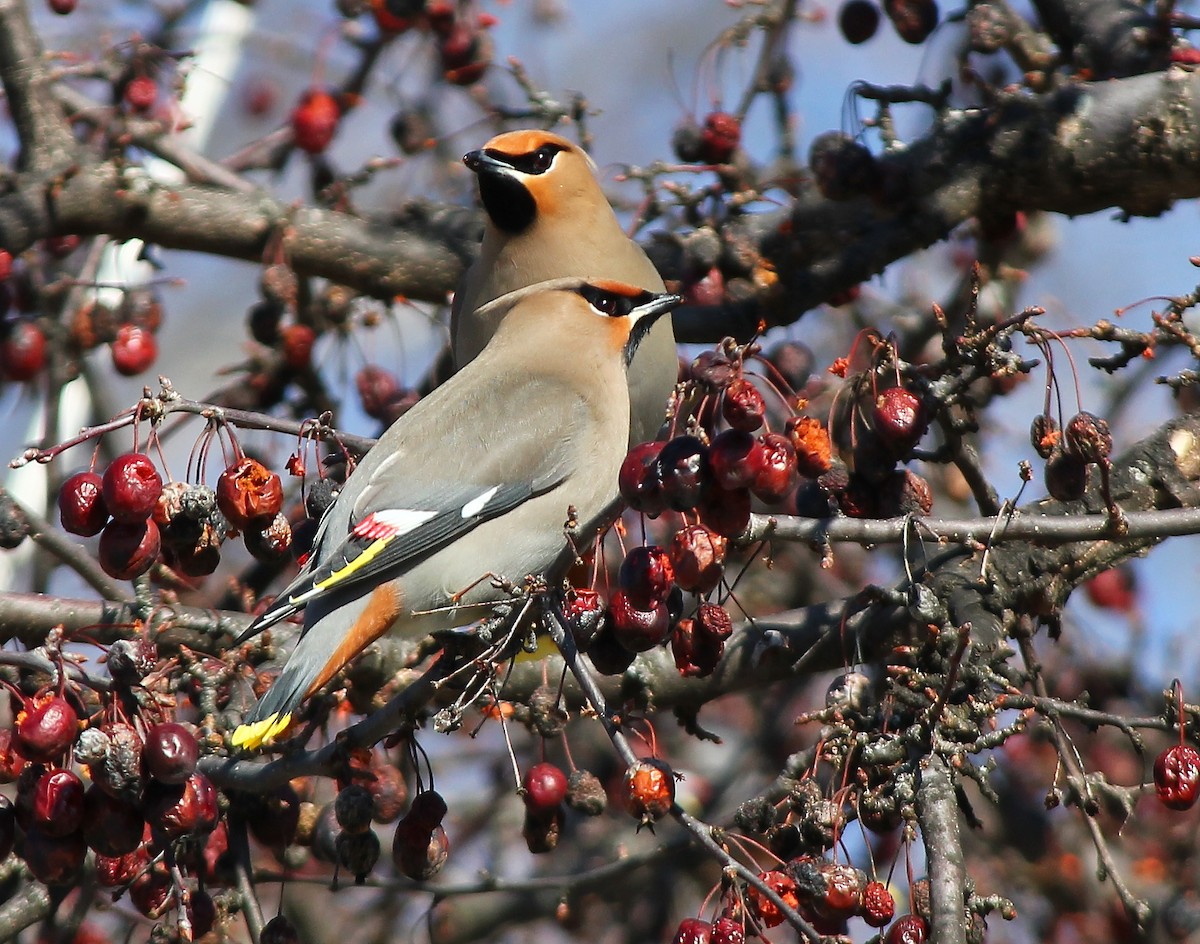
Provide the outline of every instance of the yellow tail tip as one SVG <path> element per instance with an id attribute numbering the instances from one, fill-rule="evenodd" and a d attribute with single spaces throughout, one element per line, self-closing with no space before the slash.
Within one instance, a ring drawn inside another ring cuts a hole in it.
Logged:
<path id="1" fill-rule="evenodd" d="M 236 749 L 250 750 L 271 744 L 275 737 L 288 728 L 291 723 L 291 713 L 281 714 L 275 713 L 262 720 L 248 724 L 244 724 L 235 729 L 231 737 L 231 744 Z"/>

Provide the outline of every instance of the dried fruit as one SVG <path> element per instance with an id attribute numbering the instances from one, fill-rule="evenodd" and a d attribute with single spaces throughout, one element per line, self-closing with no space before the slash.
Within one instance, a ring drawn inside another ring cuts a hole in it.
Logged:
<path id="1" fill-rule="evenodd" d="M 565 814 L 562 806 L 558 805 L 546 810 L 536 810 L 526 806 L 522 834 L 530 854 L 545 854 L 557 847 L 565 822 Z"/>
<path id="2" fill-rule="evenodd" d="M 733 539 L 740 537 L 746 530 L 749 525 L 751 512 L 751 501 L 749 489 L 743 488 L 730 490 L 714 487 L 707 490 L 700 505 L 696 509 L 703 524 L 722 536 Z"/>
<path id="3" fill-rule="evenodd" d="M 101 532 L 98 550 L 99 562 L 106 573 L 116 579 L 131 580 L 147 572 L 158 558 L 161 546 L 158 529 L 153 521 L 148 519 L 139 522 L 125 523 L 118 521 L 110 521 Z"/>
<path id="4" fill-rule="evenodd" d="M 713 924 L 710 940 L 710 944 L 745 944 L 745 924 L 727 915 L 721 915 Z"/>
<path id="5" fill-rule="evenodd" d="M 761 442 L 750 433 L 743 430 L 731 429 L 723 431 L 713 439 L 708 452 L 708 462 L 713 480 L 719 487 L 728 491 L 750 487 L 761 469 L 764 459 Z"/>
<path id="6" fill-rule="evenodd" d="M 657 463 L 667 506 L 676 511 L 688 511 L 695 507 L 701 497 L 702 491 L 708 480 L 708 449 L 698 438 L 691 436 L 677 436 L 666 443 L 659 454 Z"/>
<path id="7" fill-rule="evenodd" d="M 53 837 L 36 828 L 27 829 L 19 852 L 33 876 L 44 884 L 53 886 L 73 884 L 77 879 L 85 861 L 87 847 L 80 832 L 73 832 L 61 837 Z"/>
<path id="8" fill-rule="evenodd" d="M 596 816 L 603 814 L 607 804 L 607 795 L 602 784 L 594 774 L 586 770 L 578 769 L 570 773 L 565 801 L 570 808 L 585 815 Z"/>
<path id="9" fill-rule="evenodd" d="M 363 885 L 366 877 L 374 867 L 379 858 L 381 850 L 380 841 L 374 832 L 369 829 L 362 832 L 341 831 L 337 836 L 335 843 L 338 864 L 355 876 L 356 884 Z"/>
<path id="10" fill-rule="evenodd" d="M 900 458 L 906 457 L 917 444 L 929 424 L 920 397 L 905 388 L 897 386 L 888 388 L 879 393 L 875 401 L 872 414 L 872 427 L 891 455 Z"/>
<path id="11" fill-rule="evenodd" d="M 373 799 L 366 786 L 353 782 L 340 789 L 334 801 L 335 816 L 339 825 L 348 833 L 361 833 L 370 830 L 374 809 Z"/>
<path id="12" fill-rule="evenodd" d="M 765 401 L 753 383 L 744 378 L 735 378 L 725 389 L 722 396 L 722 414 L 727 423 L 733 428 L 752 433 L 756 431 L 763 425 L 766 409 Z"/>
<path id="13" fill-rule="evenodd" d="M 153 784 L 147 792 L 146 811 L 147 821 L 167 839 L 176 839 L 188 835 L 208 832 L 215 827 L 219 814 L 216 791 L 212 784 L 204 774 L 195 772 L 181 785 Z"/>
<path id="14" fill-rule="evenodd" d="M 922 43 L 937 28 L 939 13 L 936 0 L 884 0 L 884 9 L 900 37 L 906 42 L 914 45 Z"/>
<path id="15" fill-rule="evenodd" d="M 746 889 L 746 900 L 749 911 L 767 928 L 776 927 L 784 921 L 784 915 L 777 905 L 755 886 L 751 885 Z M 786 873 L 776 870 L 760 873 L 759 879 L 773 891 L 790 907 L 794 909 L 798 907 L 795 881 Z"/>
<path id="16" fill-rule="evenodd" d="M 624 775 L 622 796 L 625 809 L 639 821 L 639 827 L 651 825 L 670 811 L 675 799 L 675 777 L 670 767 L 661 760 L 652 758 L 637 761 L 629 766 Z"/>
<path id="17" fill-rule="evenodd" d="M 621 565 L 618 580 L 631 605 L 640 610 L 650 610 L 660 604 L 665 603 L 674 583 L 674 568 L 666 551 L 660 547 L 651 545 L 634 547 L 628 552 Z"/>
<path id="18" fill-rule="evenodd" d="M 797 481 L 797 467 L 795 451 L 787 436 L 775 433 L 767 433 L 759 438 L 759 463 L 750 487 L 752 492 L 765 503 L 776 503 L 783 500 L 795 486 Z"/>
<path id="19" fill-rule="evenodd" d="M 669 554 L 674 571 L 675 582 L 684 590 L 703 594 L 709 592 L 718 585 L 723 575 L 728 539 L 702 524 L 685 526 L 673 536 Z"/>
<path id="20" fill-rule="evenodd" d="M 1078 454 L 1061 449 L 1056 449 L 1046 463 L 1044 473 L 1044 479 L 1047 490 L 1052 497 L 1063 502 L 1079 501 L 1085 493 L 1087 484 L 1087 462 Z"/>
<path id="21" fill-rule="evenodd" d="M 22 756 L 34 763 L 46 763 L 56 760 L 70 747 L 79 732 L 78 716 L 70 704 L 60 695 L 44 693 L 25 701 L 17 716 L 14 728 L 15 734 L 15 746 Z"/>
<path id="22" fill-rule="evenodd" d="M 1059 443 L 1062 435 L 1057 422 L 1054 418 L 1046 414 L 1038 414 L 1031 423 L 1030 434 L 1031 443 L 1034 449 L 1041 458 L 1048 458 Z"/>
<path id="23" fill-rule="evenodd" d="M 144 831 L 144 819 L 136 806 L 111 797 L 94 784 L 86 792 L 84 799 L 84 837 L 89 847 L 101 855 L 114 858 L 133 853 L 141 843 Z"/>
<path id="24" fill-rule="evenodd" d="M 1200 792 L 1200 753 L 1189 744 L 1178 744 L 1164 750 L 1156 758 L 1153 769 L 1156 794 L 1162 805 L 1174 810 L 1188 810 L 1194 805 Z"/>
<path id="25" fill-rule="evenodd" d="M 1107 460 L 1111 453 L 1113 445 L 1113 440 L 1107 421 L 1088 412 L 1082 411 L 1073 416 L 1068 422 L 1063 434 L 1064 445 L 1067 450 L 1079 456 L 1088 463 L 1097 463 Z"/>
<path id="26" fill-rule="evenodd" d="M 827 430 L 820 421 L 809 417 L 795 417 L 787 421 L 787 432 L 796 455 L 797 471 L 802 475 L 815 478 L 832 468 L 832 444 Z"/>
<path id="27" fill-rule="evenodd" d="M 730 162 L 740 143 L 741 129 L 740 123 L 736 117 L 726 112 L 714 111 L 706 116 L 700 135 L 700 157 L 704 163 L 721 164 Z"/>
<path id="28" fill-rule="evenodd" d="M 895 908 L 895 899 L 883 883 L 878 881 L 872 881 L 867 883 L 863 891 L 862 906 L 862 917 L 869 926 L 879 928 L 888 924 L 893 919 Z"/>
<path id="29" fill-rule="evenodd" d="M 667 638 L 671 625 L 670 614 L 664 602 L 645 610 L 635 607 L 625 591 L 619 590 L 611 595 L 606 614 L 606 623 L 617 642 L 631 653 L 645 652 L 663 643 Z"/>
<path id="30" fill-rule="evenodd" d="M 316 339 L 316 333 L 310 326 L 302 324 L 292 324 L 282 328 L 280 332 L 281 345 L 284 360 L 287 366 L 293 370 L 298 371 L 306 370 L 311 366 L 313 349 Z"/>
<path id="31" fill-rule="evenodd" d="M 284 915 L 280 914 L 273 918 L 264 925 L 260 935 L 260 944 L 300 944 L 300 937 L 295 927 Z"/>
<path id="32" fill-rule="evenodd" d="M 833 201 L 845 201 L 866 195 L 873 191 L 877 185 L 879 173 L 877 160 L 868 149 L 849 135 L 839 131 L 829 131 L 817 135 L 810 146 L 809 161 L 814 183 L 822 196 Z"/>
<path id="33" fill-rule="evenodd" d="M 900 917 L 889 929 L 884 938 L 884 944 L 923 944 L 928 938 L 928 929 L 925 920 L 915 914 L 908 914 Z"/>
<path id="34" fill-rule="evenodd" d="M 247 529 L 253 524 L 261 529 L 282 510 L 283 492 L 280 477 L 252 458 L 243 457 L 239 462 L 223 471 L 218 480 L 216 490 L 217 505 L 232 525 L 241 530 Z"/>
<path id="35" fill-rule="evenodd" d="M 618 486 L 621 496 L 631 509 L 655 518 L 666 509 L 666 498 L 663 491 L 658 458 L 665 444 L 656 440 L 636 445 L 630 449 L 621 466 L 618 477 Z"/>
<path id="36" fill-rule="evenodd" d="M 33 827 L 40 830 L 48 836 L 58 838 L 76 832 L 83 823 L 85 790 L 81 779 L 69 769 L 52 769 L 45 771 L 37 780 L 33 791 L 30 819 Z"/>

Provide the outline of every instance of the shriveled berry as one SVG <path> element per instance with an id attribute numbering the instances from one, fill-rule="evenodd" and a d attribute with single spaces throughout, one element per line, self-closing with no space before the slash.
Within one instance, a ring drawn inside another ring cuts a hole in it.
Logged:
<path id="1" fill-rule="evenodd" d="M 326 90 L 314 87 L 305 90 L 291 115 L 291 125 L 296 146 L 311 154 L 319 154 L 326 150 L 336 133 L 341 115 L 341 110 L 336 98 Z"/>
<path id="2" fill-rule="evenodd" d="M 294 842 L 300 819 L 301 799 L 289 782 L 251 799 L 249 808 L 253 812 L 247 819 L 250 830 L 258 842 L 273 850 L 281 850 Z"/>
<path id="3" fill-rule="evenodd" d="M 565 802 L 572 809 L 587 816 L 597 816 L 603 813 L 607 804 L 607 794 L 596 775 L 587 770 L 577 769 L 569 775 Z"/>
<path id="4" fill-rule="evenodd" d="M 448 858 L 449 844 L 444 828 L 439 825 L 429 828 L 406 817 L 398 822 L 393 841 L 392 853 L 393 861 L 400 872 L 415 881 L 427 881 L 441 870 Z"/>
<path id="5" fill-rule="evenodd" d="M 109 512 L 117 522 L 129 524 L 146 521 L 153 512 L 163 487 L 162 479 L 149 456 L 142 453 L 127 453 L 114 459 L 102 475 L 102 494 Z"/>
<path id="6" fill-rule="evenodd" d="M 568 787 L 567 777 L 558 766 L 547 762 L 543 762 L 531 766 L 524 776 L 522 784 L 524 790 L 523 799 L 527 808 L 538 813 L 544 813 L 557 809 L 566 798 Z"/>
<path id="7" fill-rule="evenodd" d="M 18 713 L 15 724 L 15 746 L 22 756 L 34 763 L 48 763 L 60 757 L 73 743 L 79 731 L 78 715 L 69 703 L 61 696 L 45 693 L 26 702 Z"/>
<path id="8" fill-rule="evenodd" d="M 197 940 L 207 935 L 213 928 L 218 917 L 216 905 L 210 895 L 202 889 L 197 889 L 189 893 L 186 911 L 191 927 L 193 940 Z"/>
<path id="9" fill-rule="evenodd" d="M 871 927 L 878 928 L 885 926 L 892 920 L 895 910 L 895 899 L 884 884 L 878 881 L 871 881 L 864 887 L 862 905 L 862 916 L 865 922 Z"/>
<path id="10" fill-rule="evenodd" d="M 597 591 L 585 588 L 573 588 L 564 610 L 574 639 L 581 651 L 587 651 L 604 624 L 604 604 Z"/>
<path id="11" fill-rule="evenodd" d="M 81 779 L 69 769 L 52 769 L 43 773 L 37 780 L 32 798 L 31 821 L 34 827 L 51 837 L 58 838 L 74 832 L 83 824 L 85 791 Z"/>
<path id="12" fill-rule="evenodd" d="M 167 839 L 176 839 L 191 834 L 206 833 L 216 826 L 219 813 L 215 788 L 205 775 L 196 771 L 181 785 L 171 785 L 155 783 L 147 793 L 146 814 L 148 822 Z"/>
<path id="13" fill-rule="evenodd" d="M 1107 421 L 1088 412 L 1082 411 L 1073 416 L 1068 422 L 1063 434 L 1064 445 L 1067 450 L 1079 456 L 1089 463 L 1097 463 L 1108 459 L 1112 451 L 1113 441 Z"/>
<path id="14" fill-rule="evenodd" d="M 372 815 L 374 822 L 384 824 L 396 821 L 401 815 L 408 796 L 407 786 L 400 769 L 387 763 L 373 767 L 375 778 L 367 785 L 372 797 L 373 810 Z"/>
<path id="15" fill-rule="evenodd" d="M 753 433 L 763 425 L 766 409 L 765 401 L 753 383 L 744 378 L 735 378 L 725 389 L 722 396 L 722 414 L 728 424 L 733 428 Z"/>
<path id="16" fill-rule="evenodd" d="M 813 479 L 830 470 L 832 462 L 832 445 L 828 431 L 819 420 L 808 417 L 795 417 L 787 421 L 787 432 L 796 455 L 797 472 Z"/>
<path id="17" fill-rule="evenodd" d="M 152 640 L 140 636 L 133 639 L 117 639 L 109 648 L 106 663 L 110 675 L 117 684 L 126 687 L 136 684 L 157 665 L 157 647 Z"/>
<path id="18" fill-rule="evenodd" d="M 689 511 L 698 503 L 709 478 L 707 448 L 698 438 L 691 436 L 677 436 L 666 443 L 659 454 L 657 463 L 667 506 L 675 511 Z"/>
<path id="19" fill-rule="evenodd" d="M 125 523 L 118 521 L 110 521 L 101 532 L 98 550 L 99 563 L 106 573 L 116 579 L 131 580 L 148 571 L 158 558 L 161 548 L 159 532 L 153 521 L 148 519 L 139 522 Z"/>
<path id="20" fill-rule="evenodd" d="M 0 784 L 12 783 L 18 778 L 28 761 L 17 751 L 15 743 L 15 734 L 12 728 L 0 728 Z"/>
<path id="21" fill-rule="evenodd" d="M 68 532 L 82 536 L 92 536 L 98 534 L 108 520 L 109 513 L 102 494 L 102 478 L 92 471 L 81 471 L 69 477 L 60 488 L 58 504 L 62 525 Z"/>
<path id="22" fill-rule="evenodd" d="M 1156 758 L 1153 769 L 1156 794 L 1160 802 L 1169 809 L 1178 810 L 1190 809 L 1195 803 L 1200 792 L 1200 753 L 1189 744 L 1179 744 L 1162 751 Z"/>
<path id="23" fill-rule="evenodd" d="M 619 590 L 611 595 L 606 616 L 606 622 L 617 642 L 631 653 L 644 652 L 664 643 L 670 631 L 670 616 L 667 606 L 662 602 L 646 610 L 635 607 L 625 591 Z"/>
<path id="24" fill-rule="evenodd" d="M 1062 434 L 1057 422 L 1053 417 L 1046 414 L 1038 414 L 1031 423 L 1030 434 L 1031 443 L 1034 449 L 1041 458 L 1049 458 L 1062 438 Z"/>
<path id="25" fill-rule="evenodd" d="M 820 868 L 823 885 L 823 892 L 815 903 L 816 909 L 821 916 L 833 921 L 843 921 L 858 914 L 862 903 L 866 879 L 864 874 L 851 866 L 839 863 L 825 862 Z"/>
<path id="26" fill-rule="evenodd" d="M 391 403 L 402 395 L 403 391 L 399 381 L 393 373 L 376 365 L 366 365 L 355 375 L 355 384 L 364 412 L 368 416 L 374 419 L 383 419 Z"/>
<path id="27" fill-rule="evenodd" d="M 880 10 L 872 0 L 847 0 L 840 9 L 838 17 L 839 27 L 847 42 L 857 45 L 867 41 L 875 35 L 881 18 Z"/>
<path id="28" fill-rule="evenodd" d="M 628 649 L 620 643 L 610 621 L 606 618 L 603 622 L 602 626 L 591 642 L 587 650 L 587 655 L 595 670 L 602 675 L 610 676 L 623 674 L 635 660 L 636 653 Z"/>
<path id="29" fill-rule="evenodd" d="M 703 351 L 691 362 L 690 373 L 692 379 L 715 392 L 725 389 L 739 374 L 738 366 L 726 355 L 718 351 Z"/>
<path id="30" fill-rule="evenodd" d="M 748 886 L 746 893 L 746 900 L 749 911 L 767 928 L 775 927 L 784 922 L 784 914 L 775 903 L 768 898 L 756 886 Z M 794 909 L 798 906 L 795 881 L 786 873 L 777 870 L 760 873 L 759 878 L 787 904 Z"/>
<path id="31" fill-rule="evenodd" d="M 378 861 L 381 850 L 380 841 L 374 832 L 369 829 L 358 833 L 347 831 L 340 832 L 336 839 L 337 862 L 354 876 L 357 884 L 362 885 L 370 872 Z"/>
<path id="32" fill-rule="evenodd" d="M 634 547 L 627 554 L 621 565 L 618 578 L 620 586 L 625 592 L 631 604 L 637 609 L 648 610 L 666 601 L 674 582 L 674 568 L 667 552 L 661 547 L 652 545 Z"/>
<path id="33" fill-rule="evenodd" d="M 339 790 L 334 802 L 335 816 L 342 829 L 350 833 L 361 833 L 370 829 L 374 808 L 373 800 L 367 787 L 357 783 L 351 783 Z"/>
<path id="34" fill-rule="evenodd" d="M 43 331 L 33 322 L 26 320 L 18 320 L 7 324 L 0 335 L 0 377 L 17 382 L 25 382 L 32 379 L 42 371 L 46 363 L 46 340 Z"/>
<path id="35" fill-rule="evenodd" d="M 1063 502 L 1079 501 L 1085 493 L 1087 484 L 1087 462 L 1080 455 L 1057 448 L 1045 464 L 1044 477 L 1047 490 L 1052 497 Z"/>
<path id="36" fill-rule="evenodd" d="M 709 922 L 694 918 L 686 918 L 680 922 L 673 939 L 672 944 L 710 944 L 711 940 L 712 926 Z"/>
<path id="37" fill-rule="evenodd" d="M 724 643 L 703 634 L 697 634 L 694 619 L 681 619 L 671 632 L 671 651 L 677 669 L 682 677 L 705 677 L 713 673 L 723 653 Z"/>
<path id="38" fill-rule="evenodd" d="M 632 510 L 654 517 L 666 510 L 666 498 L 664 494 L 658 458 L 665 444 L 657 441 L 638 444 L 631 448 L 621 466 L 618 477 L 618 487 L 622 497 Z"/>
<path id="39" fill-rule="evenodd" d="M 623 778 L 622 798 L 627 811 L 639 821 L 639 826 L 650 825 L 670 811 L 675 797 L 675 777 L 670 767 L 661 760 L 652 758 L 636 761 L 628 767 Z"/>
<path id="40" fill-rule="evenodd" d="M 562 806 L 558 805 L 545 810 L 531 808 L 527 804 L 523 822 L 522 835 L 530 853 L 536 855 L 551 852 L 557 847 L 565 824 L 565 814 Z"/>
<path id="41" fill-rule="evenodd" d="M 157 918 L 164 912 L 171 898 L 173 886 L 170 875 L 164 866 L 157 864 L 137 875 L 129 890 L 129 900 L 138 911 L 147 918 Z"/>
<path id="42" fill-rule="evenodd" d="M 419 0 L 370 0 L 369 7 L 379 29 L 388 34 L 399 34 L 407 31 L 415 25 L 424 8 L 424 3 Z"/>
<path id="43" fill-rule="evenodd" d="M 715 641 L 723 641 L 729 638 L 732 633 L 733 626 L 731 616 L 723 606 L 714 603 L 704 602 L 699 605 L 695 614 L 696 630 L 699 634 Z"/>
<path id="44" fill-rule="evenodd" d="M 158 346 L 154 334 L 146 328 L 131 324 L 124 324 L 119 328 L 111 346 L 112 359 L 115 370 L 123 376 L 137 376 L 150 368 L 158 357 Z"/>
<path id="45" fill-rule="evenodd" d="M 187 727 L 175 722 L 163 722 L 152 726 L 147 733 L 143 753 L 143 759 L 148 773 L 162 784 L 184 784 L 195 771 L 199 758 L 199 745 L 195 737 Z"/>
<path id="46" fill-rule="evenodd" d="M 141 856 L 136 853 L 132 853 L 119 856 L 108 856 L 98 852 L 95 856 L 95 870 L 97 882 L 101 887 L 113 888 L 129 884 L 134 878 L 144 863 Z"/>
<path id="47" fill-rule="evenodd" d="M 702 523 L 684 527 L 674 535 L 669 552 L 676 582 L 683 590 L 706 594 L 718 585 L 723 575 L 727 548 L 727 539 Z"/>
<path id="48" fill-rule="evenodd" d="M 247 529 L 253 523 L 260 527 L 270 522 L 281 510 L 283 499 L 282 483 L 279 476 L 252 458 L 244 457 L 236 463 L 223 471 L 218 479 L 216 490 L 217 505 L 232 525 L 239 529 Z"/>
<path id="49" fill-rule="evenodd" d="M 281 511 L 265 522 L 261 518 L 248 524 L 243 535 L 246 548 L 255 559 L 266 562 L 279 561 L 288 556 L 293 540 L 293 533 L 290 523 Z"/>

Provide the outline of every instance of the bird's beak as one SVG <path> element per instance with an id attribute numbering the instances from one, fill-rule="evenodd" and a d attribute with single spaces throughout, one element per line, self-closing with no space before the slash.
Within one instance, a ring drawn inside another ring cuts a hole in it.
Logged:
<path id="1" fill-rule="evenodd" d="M 478 175 L 483 174 L 502 174 L 511 173 L 512 167 L 508 164 L 490 155 L 483 150 L 473 150 L 464 155 L 462 160 L 467 168 Z"/>
<path id="2" fill-rule="evenodd" d="M 631 362 L 640 344 L 658 319 L 680 305 L 685 300 L 678 294 L 662 293 L 653 296 L 631 310 L 630 317 L 634 319 L 624 350 L 624 355 L 626 366 Z"/>

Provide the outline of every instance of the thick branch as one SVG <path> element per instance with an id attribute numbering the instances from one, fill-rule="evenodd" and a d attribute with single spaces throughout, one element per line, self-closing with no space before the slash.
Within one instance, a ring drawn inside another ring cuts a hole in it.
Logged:
<path id="1" fill-rule="evenodd" d="M 921 763 L 916 809 L 925 848 L 930 887 L 931 917 L 930 938 L 940 944 L 963 944 L 966 940 L 965 900 L 966 896 L 966 873 L 955 792 L 949 770 L 944 759 L 936 753 L 932 753 Z"/>
<path id="2" fill-rule="evenodd" d="M 69 161 L 75 146 L 68 127 L 62 119 L 50 93 L 50 81 L 41 45 L 35 33 L 24 0 L 0 0 L 0 78 L 6 95 L 8 109 L 14 120 L 22 145 L 19 161 L 20 169 L 45 168 Z"/>

